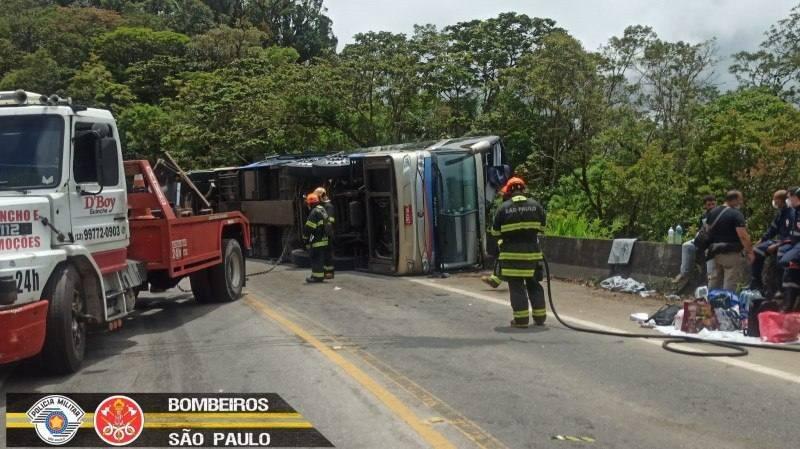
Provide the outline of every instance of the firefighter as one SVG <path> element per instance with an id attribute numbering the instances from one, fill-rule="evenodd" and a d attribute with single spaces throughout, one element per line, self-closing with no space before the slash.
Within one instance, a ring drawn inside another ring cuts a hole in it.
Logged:
<path id="1" fill-rule="evenodd" d="M 322 205 L 327 213 L 328 219 L 326 230 L 328 234 L 329 243 L 324 252 L 324 269 L 325 279 L 334 279 L 335 273 L 335 269 L 333 261 L 333 252 L 334 234 L 333 230 L 335 223 L 335 208 L 328 195 L 326 189 L 322 187 L 317 187 L 314 192 L 319 198 Z"/>
<path id="2" fill-rule="evenodd" d="M 496 239 L 495 252 L 493 255 L 495 259 L 492 275 L 488 276 L 482 276 L 481 281 L 493 288 L 498 288 L 503 282 L 502 278 L 499 275 L 499 261 L 497 259 L 499 248 L 502 243 L 499 233 L 495 234 L 491 228 L 489 232 Z M 492 204 L 492 207 L 490 211 L 490 217 L 494 217 L 498 209 L 510 198 L 505 185 L 497 192 L 496 197 Z"/>
<path id="3" fill-rule="evenodd" d="M 505 188 L 511 198 L 504 202 L 495 215 L 492 228 L 493 233 L 502 239 L 498 255 L 500 277 L 509 283 L 510 300 L 513 312 L 512 327 L 524 328 L 528 327 L 530 316 L 528 302 L 531 304 L 533 320 L 536 325 L 545 325 L 546 313 L 544 291 L 540 283 L 542 276 L 540 265 L 543 256 L 539 246 L 538 237 L 539 232 L 544 232 L 546 224 L 546 216 L 543 207 L 536 201 L 525 196 L 525 182 L 516 176 L 507 181 Z"/>
<path id="4" fill-rule="evenodd" d="M 310 211 L 304 229 L 307 240 L 306 246 L 310 251 L 312 275 L 305 279 L 309 283 L 316 283 L 323 282 L 325 278 L 325 255 L 329 245 L 329 237 L 326 231 L 328 224 L 329 217 L 324 207 L 320 202 L 318 195 L 311 193 L 306 196 L 306 203 Z"/>

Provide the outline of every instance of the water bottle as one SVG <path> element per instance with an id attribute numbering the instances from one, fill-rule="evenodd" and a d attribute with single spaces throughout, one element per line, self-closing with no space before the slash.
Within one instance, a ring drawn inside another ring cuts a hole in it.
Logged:
<path id="1" fill-rule="evenodd" d="M 675 232 L 676 238 L 676 244 L 682 244 L 683 242 L 683 237 L 684 231 L 681 225 L 679 223 L 676 228 Z"/>
<path id="2" fill-rule="evenodd" d="M 674 244 L 675 236 L 675 229 L 672 227 L 670 227 L 668 231 L 668 236 L 667 243 L 670 244 Z"/>

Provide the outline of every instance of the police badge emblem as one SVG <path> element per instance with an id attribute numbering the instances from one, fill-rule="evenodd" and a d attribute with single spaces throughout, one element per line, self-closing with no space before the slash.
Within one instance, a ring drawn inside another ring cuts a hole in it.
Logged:
<path id="1" fill-rule="evenodd" d="M 77 433 L 82 423 L 85 414 L 79 405 L 67 397 L 58 395 L 52 395 L 43 398 L 36 402 L 27 412 L 28 419 L 33 424 L 37 434 L 45 443 L 52 445 L 63 445 L 70 441 Z"/>

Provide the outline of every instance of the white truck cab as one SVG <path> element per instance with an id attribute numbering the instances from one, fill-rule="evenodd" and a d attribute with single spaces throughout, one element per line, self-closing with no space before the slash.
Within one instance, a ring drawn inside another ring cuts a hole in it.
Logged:
<path id="1" fill-rule="evenodd" d="M 71 371 L 83 356 L 87 323 L 105 323 L 125 314 L 134 304 L 130 286 L 142 284 L 141 267 L 129 267 L 127 252 L 129 241 L 125 178 L 118 130 L 110 111 L 73 107 L 68 100 L 20 91 L 0 93 L 0 363 L 26 358 L 41 351 L 45 359 L 59 371 Z M 46 338 L 41 328 L 44 320 L 50 328 L 55 325 L 63 328 L 48 330 Z M 60 319 L 52 320 L 53 314 L 64 314 Z"/>

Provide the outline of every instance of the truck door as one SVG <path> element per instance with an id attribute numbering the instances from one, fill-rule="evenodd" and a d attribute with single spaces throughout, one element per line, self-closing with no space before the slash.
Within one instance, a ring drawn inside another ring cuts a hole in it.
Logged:
<path id="1" fill-rule="evenodd" d="M 79 119 L 75 123 L 72 153 L 72 173 L 70 181 L 70 211 L 72 223 L 72 233 L 75 243 L 84 246 L 92 255 L 104 275 L 125 268 L 129 241 L 129 234 L 127 216 L 126 186 L 120 158 L 121 153 L 115 127 L 108 123 L 93 121 L 83 121 Z"/>

